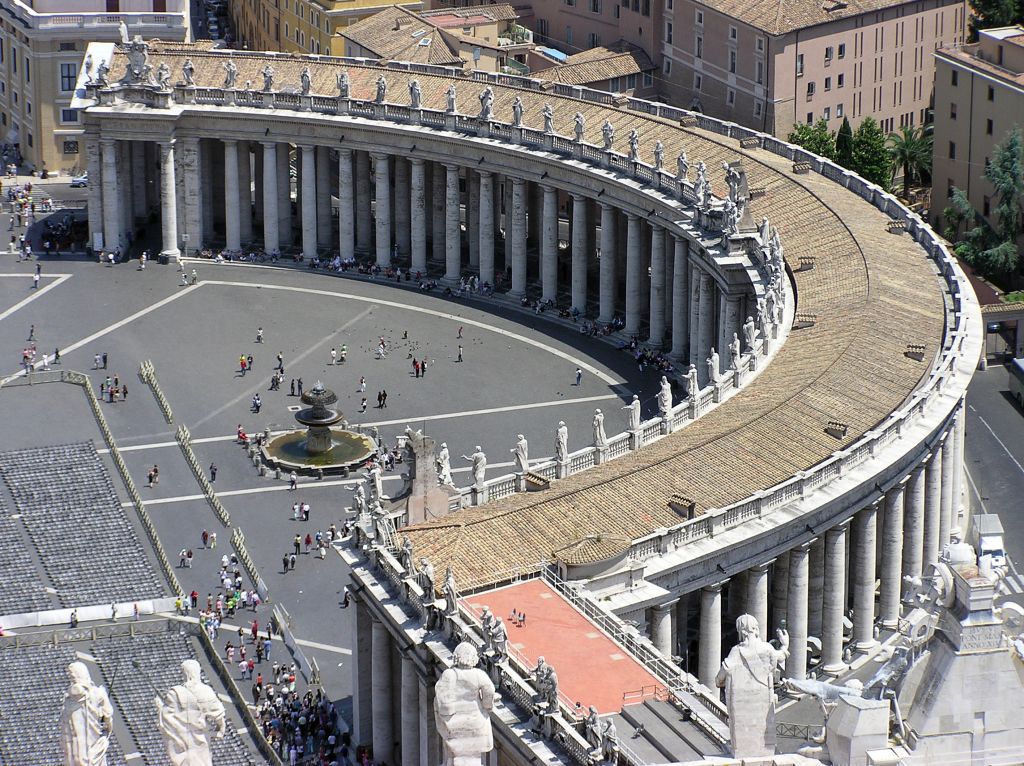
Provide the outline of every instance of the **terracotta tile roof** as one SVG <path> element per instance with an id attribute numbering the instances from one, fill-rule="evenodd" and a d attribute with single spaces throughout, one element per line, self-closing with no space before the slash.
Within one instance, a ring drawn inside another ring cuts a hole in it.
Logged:
<path id="1" fill-rule="evenodd" d="M 1001 80 L 1015 84 L 1019 86 L 1024 86 L 1024 72 L 1015 72 L 999 66 L 980 57 L 980 47 L 978 43 L 965 45 L 945 47 L 939 49 L 936 53 L 957 61 L 967 68 L 976 70 L 993 76 Z"/>
<path id="2" fill-rule="evenodd" d="M 905 0 L 698 0 L 699 4 L 774 35 L 782 35 L 795 30 L 814 26 L 836 20 L 907 4 Z"/>
<path id="3" fill-rule="evenodd" d="M 419 16 L 426 18 L 433 18 L 441 27 L 446 25 L 441 19 L 445 17 L 455 17 L 461 19 L 460 24 L 465 25 L 473 23 L 479 23 L 483 20 L 487 23 L 498 21 L 514 21 L 520 17 L 511 4 L 495 4 L 460 8 L 439 8 L 430 10 L 420 11 Z"/>
<path id="4" fill-rule="evenodd" d="M 667 157 L 685 148 L 692 163 L 700 159 L 713 169 L 742 155 L 751 186 L 766 190 L 753 204 L 754 219 L 767 215 L 780 232 L 789 262 L 814 255 L 816 268 L 794 273 L 802 312 L 818 316 L 814 326 L 794 331 L 755 383 L 687 427 L 640 450 L 551 485 L 547 491 L 524 493 L 406 529 L 418 555 L 427 555 L 440 572 L 450 563 L 461 586 L 494 582 L 495 574 L 515 568 L 531 569 L 558 549 L 589 535 L 636 539 L 681 520 L 669 504 L 676 494 L 695 500 L 697 513 L 736 502 L 812 466 L 851 444 L 902 404 L 919 385 L 929 366 L 904 355 L 908 343 L 924 344 L 929 360 L 944 336 L 944 308 L 941 287 L 930 260 L 910 236 L 886 232 L 889 217 L 845 188 L 816 174 L 794 175 L 791 161 L 765 151 L 740 149 L 735 140 L 652 116 L 543 92 L 493 84 L 495 115 L 510 117 L 515 96 L 523 98 L 525 126 L 542 128 L 541 106 L 553 104 L 555 132 L 572 136 L 574 112 L 580 111 L 586 118 L 585 140 L 599 145 L 601 124 L 607 117 L 621 136 L 636 128 L 642 137 L 642 156 L 649 156 L 655 141 L 663 141 Z M 303 65 L 311 66 L 313 93 L 334 95 L 337 72 L 348 70 L 353 98 L 372 99 L 379 68 L 312 58 L 235 54 L 239 82 L 261 82 L 259 71 L 269 62 L 281 87 L 297 87 Z M 406 103 L 409 78 L 420 80 L 425 108 L 444 109 L 447 85 L 456 82 L 459 112 L 476 114 L 482 82 L 388 69 L 387 77 L 394 102 Z M 153 67 L 165 61 L 177 80 L 185 57 L 193 59 L 197 85 L 221 87 L 226 53 L 174 52 L 151 54 Z M 841 420 L 850 426 L 844 440 L 824 433 L 828 420 Z M 119 51 L 112 63 L 112 76 L 120 77 L 127 58 Z M 569 435 L 572 450 L 589 443 L 586 433 Z M 716 193 L 723 193 L 720 176 L 715 178 Z"/>
<path id="5" fill-rule="evenodd" d="M 587 535 L 553 551 L 554 555 L 561 561 L 570 565 L 588 563 L 607 560 L 624 553 L 628 550 L 632 543 L 631 539 L 621 535 L 599 533 Z"/>
<path id="6" fill-rule="evenodd" d="M 1000 303 L 996 304 L 982 305 L 982 312 L 985 317 L 1018 314 L 1024 314 L 1024 303 Z"/>
<path id="7" fill-rule="evenodd" d="M 463 63 L 456 48 L 438 27 L 418 14 L 400 6 L 393 6 L 338 31 L 339 36 L 358 45 L 380 59 L 405 61 L 419 63 L 462 67 Z"/>
<path id="8" fill-rule="evenodd" d="M 536 72 L 532 75 L 538 78 L 570 85 L 583 85 L 600 82 L 629 75 L 637 75 L 655 68 L 647 53 L 640 48 L 621 40 L 613 46 L 595 48 L 568 57 L 565 63 Z"/>

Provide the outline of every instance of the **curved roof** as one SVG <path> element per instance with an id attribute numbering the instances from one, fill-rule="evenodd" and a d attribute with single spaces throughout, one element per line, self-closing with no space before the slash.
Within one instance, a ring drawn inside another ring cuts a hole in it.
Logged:
<path id="1" fill-rule="evenodd" d="M 556 132 L 570 136 L 576 110 L 586 115 L 586 141 L 600 144 L 600 125 L 609 118 L 620 137 L 635 127 L 642 137 L 642 157 L 649 157 L 657 139 L 671 157 L 685 147 L 692 164 L 703 159 L 717 181 L 722 162 L 742 156 L 750 186 L 765 192 L 751 203 L 755 220 L 766 214 L 780 232 L 789 264 L 813 257 L 816 268 L 794 272 L 799 312 L 817 317 L 812 326 L 794 331 L 754 382 L 725 403 L 676 432 L 636 452 L 552 484 L 545 492 L 522 493 L 405 529 L 418 554 L 428 556 L 439 571 L 451 564 L 461 585 L 484 584 L 510 568 L 531 568 L 570 541 L 598 533 L 635 539 L 682 521 L 668 503 L 674 494 L 695 499 L 697 513 L 734 503 L 811 467 L 855 441 L 900 406 L 921 383 L 943 341 L 945 303 L 935 265 L 911 236 L 886 230 L 890 217 L 856 194 L 816 173 L 794 174 L 791 161 L 763 150 L 741 148 L 736 140 L 646 114 L 536 90 L 492 83 L 496 116 L 510 115 L 513 98 L 523 98 L 525 124 L 540 128 L 542 105 L 554 105 Z M 347 68 L 353 98 L 372 99 L 380 68 L 328 60 L 237 55 L 238 82 L 262 82 L 258 72 L 270 60 L 278 83 L 298 82 L 303 65 L 312 66 L 313 93 L 336 94 L 335 75 Z M 479 109 L 477 94 L 485 85 L 459 78 L 387 69 L 387 77 L 394 102 L 405 103 L 409 78 L 419 79 L 426 108 L 443 109 L 449 83 L 457 82 L 459 112 L 474 115 Z M 223 81 L 223 53 L 192 53 L 197 84 L 220 88 Z M 167 62 L 172 72 L 179 73 L 184 54 L 172 51 L 151 55 L 151 63 Z M 847 435 L 839 440 L 824 431 L 828 420 L 848 423 Z M 926 361 L 917 361 L 906 354 L 908 344 L 924 344 Z M 586 440 L 570 433 L 570 448 L 579 448 Z M 305 111 L 295 117 L 304 121 L 317 117 Z M 124 70 L 119 61 L 112 69 L 115 75 Z"/>

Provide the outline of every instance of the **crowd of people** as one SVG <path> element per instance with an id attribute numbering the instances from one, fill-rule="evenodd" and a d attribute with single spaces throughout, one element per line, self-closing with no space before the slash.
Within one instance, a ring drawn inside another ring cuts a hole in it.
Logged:
<path id="1" fill-rule="evenodd" d="M 337 723 L 337 714 L 333 702 L 326 698 L 319 688 L 301 693 L 295 689 L 294 666 L 281 674 L 281 681 L 276 684 L 268 680 L 264 684 L 261 677 L 253 682 L 253 696 L 256 706 L 256 716 L 268 741 L 285 763 L 294 766 L 298 764 L 333 766 L 348 762 L 350 735 L 341 733 Z"/>

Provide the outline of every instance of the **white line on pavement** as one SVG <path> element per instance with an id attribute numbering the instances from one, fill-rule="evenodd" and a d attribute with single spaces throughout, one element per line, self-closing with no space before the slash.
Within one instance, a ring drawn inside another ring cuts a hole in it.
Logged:
<path id="1" fill-rule="evenodd" d="M 51 277 L 57 277 L 54 281 L 34 291 L 28 296 L 0 314 L 0 320 L 3 320 L 37 298 L 71 278 L 72 274 L 49 274 L 42 279 L 48 279 Z M 31 274 L 6 274 L 0 274 L 0 277 L 31 277 Z"/>
<path id="2" fill-rule="evenodd" d="M 295 642 L 300 645 L 346 655 L 352 655 L 352 650 L 340 646 L 325 644 L 297 638 Z M 171 619 L 196 624 L 199 622 L 198 618 L 188 615 L 184 615 L 168 613 L 161 613 L 161 616 Z M 229 632 L 236 635 L 240 626 L 222 622 L 220 626 L 220 630 Z M 246 626 L 245 631 L 247 635 L 249 630 Z"/>
<path id="3" fill-rule="evenodd" d="M 971 486 L 974 495 L 981 506 L 983 511 L 987 514 L 990 512 L 987 509 L 975 482 L 974 481 L 969 468 L 965 464 L 965 473 Z"/>
<path id="4" fill-rule="evenodd" d="M 1024 474 L 1024 468 L 1000 438 L 981 415 L 980 416 L 972 405 L 970 409 L 976 413 L 978 419 L 985 427 L 987 429 L 1016 466 L 1021 473 Z"/>

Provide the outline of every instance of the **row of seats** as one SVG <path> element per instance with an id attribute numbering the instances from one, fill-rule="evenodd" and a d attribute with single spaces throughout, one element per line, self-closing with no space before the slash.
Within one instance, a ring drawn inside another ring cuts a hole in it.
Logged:
<path id="1" fill-rule="evenodd" d="M 0 583 L 4 584 L 0 591 L 0 614 L 14 614 L 39 611 L 51 608 L 52 604 L 44 589 L 44 583 L 29 551 L 25 550 L 25 545 L 15 521 L 11 519 L 5 504 L 0 497 L 0 550 L 3 554 L 0 558 Z"/>

